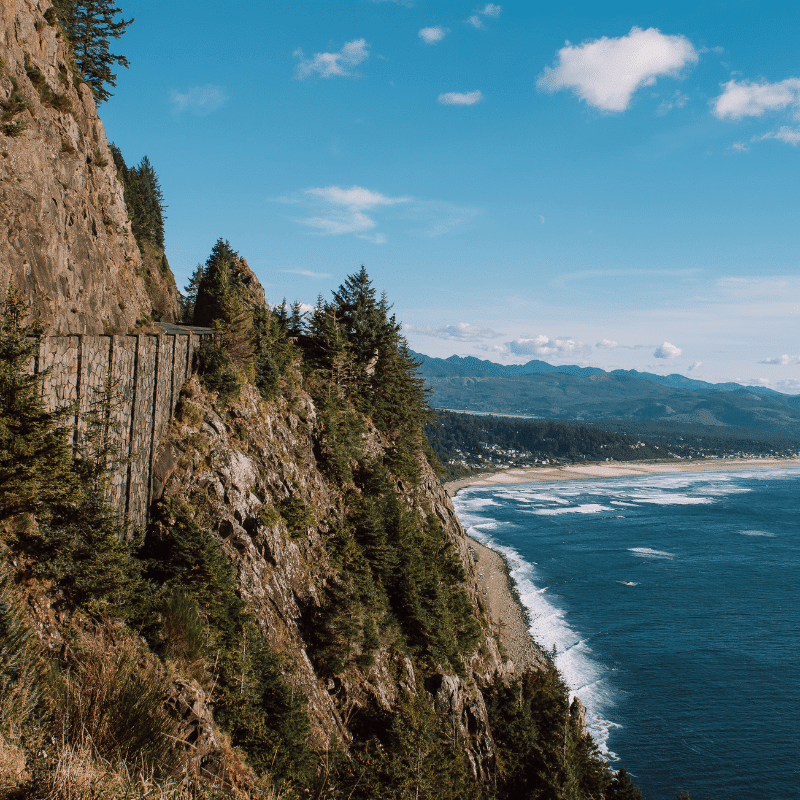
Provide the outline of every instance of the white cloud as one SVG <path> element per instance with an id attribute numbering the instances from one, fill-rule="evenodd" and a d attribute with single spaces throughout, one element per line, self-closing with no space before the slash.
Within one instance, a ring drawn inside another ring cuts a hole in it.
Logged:
<path id="1" fill-rule="evenodd" d="M 317 53 L 311 58 L 305 60 L 303 51 L 299 48 L 292 54 L 301 60 L 296 68 L 295 77 L 300 80 L 316 74 L 324 78 L 328 78 L 336 76 L 353 76 L 357 74 L 351 70 L 369 57 L 368 46 L 364 38 L 347 42 L 338 52 L 330 53 Z"/>
<path id="2" fill-rule="evenodd" d="M 319 207 L 322 213 L 302 220 L 303 224 L 315 229 L 320 233 L 327 235 L 358 234 L 372 242 L 381 244 L 387 241 L 383 234 L 367 234 L 377 226 L 376 221 L 365 212 L 382 207 L 411 202 L 409 197 L 391 197 L 357 186 L 346 188 L 331 186 L 307 189 L 304 194 Z"/>
<path id="3" fill-rule="evenodd" d="M 404 325 L 404 330 L 416 334 L 451 340 L 468 341 L 496 338 L 503 335 L 487 328 L 483 328 L 467 323 L 459 323 L 454 325 L 449 325 L 440 327 Z"/>
<path id="4" fill-rule="evenodd" d="M 462 105 L 471 106 L 483 100 L 484 98 L 480 90 L 464 93 L 453 92 L 440 94 L 438 98 L 438 102 L 444 105 Z"/>
<path id="5" fill-rule="evenodd" d="M 430 45 L 435 44 L 443 40 L 449 31 L 450 30 L 442 26 L 434 26 L 420 29 L 418 35 L 425 43 Z"/>
<path id="6" fill-rule="evenodd" d="M 594 107 L 606 111 L 624 111 L 629 107 L 635 91 L 644 86 L 653 85 L 659 76 L 679 77 L 682 69 L 697 62 L 699 58 L 698 52 L 687 38 L 681 35 L 665 35 L 655 28 L 643 29 L 634 26 L 627 36 L 616 38 L 603 37 L 574 46 L 568 43 L 558 53 L 558 61 L 554 67 L 546 67 L 537 82 L 538 89 L 553 92 L 563 89 L 571 89 L 578 97 Z"/>
<path id="7" fill-rule="evenodd" d="M 381 233 L 376 233 L 372 234 L 362 234 L 357 237 L 375 244 L 386 244 L 388 240 L 385 234 Z"/>
<path id="8" fill-rule="evenodd" d="M 675 90 L 669 99 L 664 100 L 658 105 L 657 113 L 660 117 L 665 115 L 674 108 L 683 108 L 687 103 L 689 99 L 688 95 L 684 94 L 679 90 Z"/>
<path id="9" fill-rule="evenodd" d="M 600 349 L 614 349 L 620 346 L 619 345 L 618 342 L 608 339 L 604 339 L 596 344 L 596 347 Z"/>
<path id="10" fill-rule="evenodd" d="M 503 7 L 497 4 L 489 3 L 482 8 L 478 10 L 465 21 L 478 30 L 486 28 L 484 22 L 481 17 L 487 17 L 496 18 L 500 16 Z"/>
<path id="11" fill-rule="evenodd" d="M 772 83 L 766 82 L 758 83 L 747 81 L 738 82 L 733 79 L 724 84 L 724 92 L 711 102 L 713 114 L 720 119 L 740 120 L 744 117 L 760 117 L 769 111 L 778 111 L 793 107 L 800 109 L 800 78 L 789 78 L 782 81 Z"/>
<path id="12" fill-rule="evenodd" d="M 285 269 L 280 272 L 291 274 L 295 274 L 308 277 L 319 278 L 330 278 L 330 274 L 326 273 L 321 273 L 308 270 L 300 269 Z"/>
<path id="13" fill-rule="evenodd" d="M 296 220 L 320 235 L 337 235 L 352 234 L 375 244 L 384 244 L 388 241 L 385 234 L 376 230 L 378 223 L 375 217 L 393 207 L 400 208 L 393 215 L 395 219 L 401 218 L 412 221 L 416 226 L 410 233 L 432 238 L 458 229 L 481 213 L 481 209 L 456 206 L 447 202 L 431 200 L 421 200 L 406 196 L 393 197 L 358 186 L 348 187 L 331 186 L 310 188 L 292 196 L 279 198 L 278 202 L 307 207 L 311 213 L 307 217 Z"/>
<path id="14" fill-rule="evenodd" d="M 695 361 L 692 365 L 687 368 L 688 373 L 689 372 L 694 371 L 702 366 L 703 362 L 699 361 Z"/>
<path id="15" fill-rule="evenodd" d="M 766 133 L 758 137 L 754 137 L 753 141 L 760 140 L 776 139 L 792 145 L 797 146 L 800 142 L 800 128 L 793 128 L 789 126 L 781 126 L 778 130 Z"/>
<path id="16" fill-rule="evenodd" d="M 790 394 L 800 394 L 800 380 L 794 379 L 784 380 L 778 381 L 775 385 L 778 391 Z"/>
<path id="17" fill-rule="evenodd" d="M 759 362 L 760 364 L 780 365 L 784 366 L 795 363 L 800 363 L 800 356 L 790 356 L 787 354 L 783 354 L 782 356 L 774 358 L 769 358 Z"/>
<path id="18" fill-rule="evenodd" d="M 528 338 L 519 338 L 507 343 L 510 352 L 516 355 L 533 355 L 541 357 L 556 357 L 561 358 L 569 356 L 585 356 L 590 350 L 585 344 L 570 337 L 564 337 L 550 338 L 544 335 Z"/>
<path id="19" fill-rule="evenodd" d="M 746 152 L 750 150 L 750 148 L 748 144 L 744 142 L 734 142 L 731 146 L 734 151 L 739 152 Z"/>
<path id="20" fill-rule="evenodd" d="M 305 191 L 308 194 L 333 204 L 361 210 L 378 206 L 391 205 L 408 202 L 411 198 L 403 197 L 394 198 L 360 187 L 354 186 L 348 189 L 335 186 L 320 188 L 312 188 Z"/>
<path id="21" fill-rule="evenodd" d="M 191 87 L 187 92 L 183 93 L 174 90 L 171 94 L 171 101 L 173 105 L 173 113 L 177 115 L 186 110 L 191 110 L 195 115 L 204 116 L 211 113 L 221 106 L 228 99 L 222 88 L 213 84 L 207 84 L 202 86 Z"/>
<path id="22" fill-rule="evenodd" d="M 683 351 L 681 349 L 670 343 L 665 341 L 663 344 L 657 347 L 653 354 L 654 358 L 667 359 L 673 359 L 681 355 Z"/>

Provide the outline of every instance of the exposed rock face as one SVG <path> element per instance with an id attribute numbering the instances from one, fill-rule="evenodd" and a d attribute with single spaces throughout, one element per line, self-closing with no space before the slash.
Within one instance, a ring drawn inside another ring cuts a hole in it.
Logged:
<path id="1" fill-rule="evenodd" d="M 49 24 L 43 15 L 52 4 L 47 0 L 0 0 L 0 98 L 6 111 L 17 108 L 10 122 L 0 126 L 0 219 L 5 227 L 0 240 L 0 288 L 3 292 L 12 275 L 50 334 L 126 332 L 139 321 L 150 318 L 152 305 L 144 282 L 141 256 L 131 231 L 122 191 L 89 85 L 73 83 L 68 50 L 57 24 Z M 28 107 L 20 109 L 22 98 Z"/>
<path id="2" fill-rule="evenodd" d="M 315 746 L 326 748 L 334 739 L 349 742 L 348 720 L 362 708 L 391 712 L 404 692 L 427 693 L 429 704 L 445 717 L 461 744 L 474 778 L 487 782 L 495 771 L 494 745 L 481 688 L 499 676 L 515 672 L 513 662 L 502 660 L 493 630 L 487 632 L 477 651 L 470 657 L 464 678 L 440 670 L 431 675 L 418 675 L 409 659 L 386 644 L 374 651 L 375 663 L 366 669 L 349 668 L 332 680 L 317 676 L 303 636 L 302 609 L 321 602 L 325 585 L 336 577 L 327 555 L 325 538 L 338 513 L 339 490 L 320 470 L 314 457 L 312 433 L 317 423 L 313 401 L 303 393 L 266 404 L 255 389 L 248 386 L 225 420 L 214 410 L 207 395 L 194 377 L 185 387 L 179 413 L 155 460 L 156 493 L 188 502 L 201 513 L 197 520 L 217 534 L 238 571 L 238 591 L 255 615 L 271 646 L 294 666 L 285 678 L 308 698 Z M 478 597 L 476 577 L 465 534 L 439 481 L 426 464 L 422 488 L 415 496 L 438 514 L 467 574 L 466 587 L 477 609 Z M 315 521 L 302 533 L 291 534 L 274 508 L 291 495 L 303 499 Z M 364 449 L 378 452 L 386 445 L 375 429 L 368 432 Z"/>
<path id="3" fill-rule="evenodd" d="M 202 777 L 212 786 L 231 794 L 242 776 L 250 777 L 249 770 L 236 756 L 230 747 L 222 740 L 215 726 L 205 693 L 196 680 L 176 680 L 173 685 L 173 690 L 166 702 L 180 721 L 177 736 L 181 777 Z"/>
<path id="4" fill-rule="evenodd" d="M 180 316 L 180 308 L 178 288 L 166 257 L 158 247 L 144 240 L 142 248 L 142 273 L 152 308 L 150 314 L 154 321 L 171 322 L 178 320 Z"/>

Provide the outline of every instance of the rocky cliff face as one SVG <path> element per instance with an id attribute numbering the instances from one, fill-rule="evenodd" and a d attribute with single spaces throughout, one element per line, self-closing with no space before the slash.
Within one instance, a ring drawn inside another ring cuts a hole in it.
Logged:
<path id="1" fill-rule="evenodd" d="M 5 226 L 0 241 L 0 285 L 4 288 L 12 277 L 34 308 L 35 314 L 53 334 L 123 332 L 152 316 L 152 303 L 148 295 L 140 252 L 132 234 L 123 194 L 89 85 L 73 79 L 67 46 L 47 0 L 0 0 L 0 103 L 3 112 L 0 127 L 0 218 Z M 175 303 L 163 302 L 162 319 L 174 318 Z"/>
<path id="2" fill-rule="evenodd" d="M 413 662 L 386 642 L 375 652 L 375 663 L 365 669 L 351 667 L 333 679 L 323 679 L 315 672 L 302 622 L 304 608 L 321 604 L 326 584 L 337 579 L 325 543 L 341 512 L 342 491 L 320 471 L 314 455 L 314 435 L 318 415 L 310 398 L 302 392 L 266 404 L 251 386 L 223 417 L 194 377 L 185 387 L 179 413 L 155 460 L 155 497 L 178 498 L 194 507 L 203 526 L 213 530 L 237 568 L 239 594 L 246 600 L 273 649 L 283 655 L 291 669 L 284 677 L 308 698 L 314 746 L 326 750 L 334 740 L 346 743 L 352 738 L 348 722 L 361 711 L 392 713 L 402 692 L 427 693 L 427 703 L 447 719 L 466 756 L 472 777 L 486 783 L 495 772 L 495 749 L 481 689 L 500 675 L 515 673 L 514 664 L 501 656 L 494 630 L 487 626 L 461 677 L 439 667 L 417 675 Z M 422 484 L 414 494 L 399 487 L 406 502 L 433 512 L 440 519 L 466 573 L 465 585 L 476 610 L 480 608 L 476 574 L 463 529 L 441 484 L 425 461 Z M 289 532 L 285 520 L 273 512 L 289 497 L 301 498 L 311 514 L 304 532 Z M 374 428 L 365 434 L 365 452 L 380 455 L 387 444 Z"/>

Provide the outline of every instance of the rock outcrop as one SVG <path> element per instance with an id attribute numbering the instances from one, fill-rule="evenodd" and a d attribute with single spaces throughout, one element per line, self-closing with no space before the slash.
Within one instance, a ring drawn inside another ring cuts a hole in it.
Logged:
<path id="1" fill-rule="evenodd" d="M 403 692 L 427 693 L 429 705 L 446 718 L 465 754 L 470 772 L 480 782 L 488 781 L 495 772 L 495 750 L 481 689 L 498 677 L 512 677 L 515 665 L 501 657 L 494 630 L 488 629 L 461 676 L 439 670 L 429 675 L 416 675 L 411 660 L 387 645 L 376 650 L 374 663 L 366 669 L 350 669 L 330 680 L 316 675 L 302 625 L 303 609 L 321 603 L 326 585 L 337 576 L 326 551 L 326 538 L 339 513 L 339 488 L 321 472 L 314 456 L 312 432 L 317 424 L 315 405 L 304 392 L 266 404 L 255 389 L 249 386 L 223 419 L 195 377 L 185 387 L 178 414 L 155 459 L 155 483 L 161 496 L 190 504 L 204 527 L 212 529 L 236 566 L 238 593 L 247 603 L 270 644 L 291 666 L 284 678 L 307 697 L 315 747 L 326 749 L 334 740 L 349 742 L 348 721 L 362 709 L 392 712 Z M 465 585 L 477 610 L 479 602 L 476 577 L 467 538 L 441 485 L 425 461 L 422 485 L 405 496 L 407 503 L 424 504 L 439 517 L 466 573 Z M 306 530 L 289 532 L 285 520 L 274 510 L 289 497 L 301 498 L 312 516 Z M 385 445 L 379 431 L 368 431 L 364 448 L 379 453 Z"/>
<path id="2" fill-rule="evenodd" d="M 133 327 L 151 320 L 153 304 L 147 290 L 141 254 L 132 233 L 122 189 L 89 85 L 74 78 L 67 44 L 47 0 L 0 0 L 0 99 L 3 121 L 0 125 L 0 219 L 5 227 L 0 240 L 0 288 L 3 292 L 12 277 L 49 333 L 126 333 Z M 160 316 L 166 321 L 174 317 L 174 302 L 160 302 Z"/>

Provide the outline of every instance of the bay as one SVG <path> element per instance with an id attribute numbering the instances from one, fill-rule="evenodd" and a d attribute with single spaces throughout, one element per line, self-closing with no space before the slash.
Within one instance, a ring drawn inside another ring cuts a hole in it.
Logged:
<path id="1" fill-rule="evenodd" d="M 650 800 L 672 799 L 679 789 L 714 800 L 786 800 L 800 797 L 799 750 L 796 728 L 800 701 L 800 605 L 797 600 L 800 557 L 800 470 L 778 468 L 663 475 L 467 488 L 453 499 L 457 513 L 471 536 L 505 555 L 531 621 L 531 634 L 546 648 L 556 647 L 556 663 L 575 694 L 588 706 L 588 728 L 613 765 L 624 765 Z"/>

